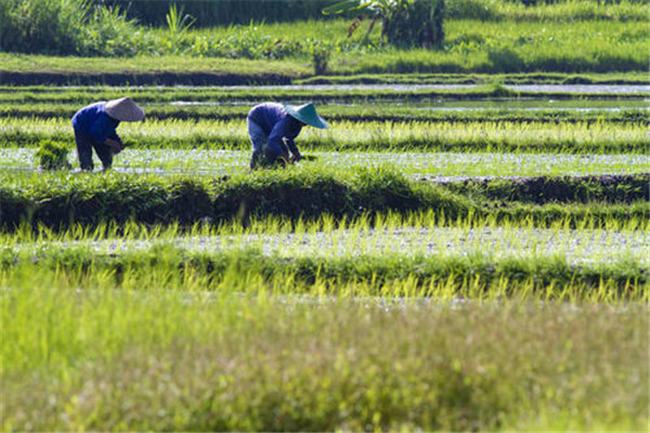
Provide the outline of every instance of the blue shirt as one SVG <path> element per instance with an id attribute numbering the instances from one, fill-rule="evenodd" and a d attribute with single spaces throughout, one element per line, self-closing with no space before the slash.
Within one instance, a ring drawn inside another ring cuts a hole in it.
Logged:
<path id="1" fill-rule="evenodd" d="M 285 147 L 281 143 L 284 136 L 292 142 L 299 134 L 303 126 L 303 124 L 292 117 L 286 112 L 282 104 L 269 102 L 257 105 L 251 109 L 248 115 L 248 119 L 259 125 L 268 136 L 268 146 L 274 149 L 281 149 Z"/>
<path id="2" fill-rule="evenodd" d="M 116 133 L 116 129 L 120 121 L 111 117 L 105 111 L 106 102 L 99 102 L 87 106 L 81 109 L 73 116 L 72 121 L 73 128 L 77 131 L 87 135 L 91 137 L 98 142 L 104 142 L 108 138 L 121 141 L 119 137 Z"/>

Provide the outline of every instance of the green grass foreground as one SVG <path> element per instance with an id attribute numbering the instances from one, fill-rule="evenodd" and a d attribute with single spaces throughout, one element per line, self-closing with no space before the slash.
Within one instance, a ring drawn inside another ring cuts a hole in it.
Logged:
<path id="1" fill-rule="evenodd" d="M 416 182 L 386 168 L 354 170 L 343 173 L 326 169 L 297 167 L 292 170 L 268 170 L 222 178 L 139 175 L 112 173 L 97 175 L 61 173 L 55 174 L 1 174 L 0 191 L 0 219 L 5 229 L 15 229 L 22 223 L 41 224 L 55 228 L 64 228 L 78 223 L 94 225 L 104 222 L 121 222 L 132 221 L 153 224 L 178 222 L 189 225 L 203 220 L 215 223 L 235 219 L 247 224 L 251 217 L 273 215 L 295 218 L 315 218 L 324 213 L 339 217 L 352 217 L 367 213 L 394 211 L 403 213 L 431 209 L 452 219 L 472 214 L 495 217 L 501 220 L 522 220 L 531 219 L 541 225 L 568 218 L 574 221 L 591 220 L 594 225 L 606 224 L 609 219 L 645 221 L 647 214 L 647 176 L 643 175 L 601 180 L 594 178 L 552 180 L 541 178 L 528 182 L 467 183 L 460 187 L 446 187 L 426 182 Z"/>
<path id="2" fill-rule="evenodd" d="M 0 401 L 4 430 L 96 430 L 298 431 L 367 430 L 642 430 L 648 422 L 648 310 L 646 304 L 574 305 L 547 303 L 435 303 L 289 298 L 280 301 L 264 296 L 244 297 L 160 290 L 115 290 L 105 281 L 88 290 L 77 290 L 63 277 L 26 269 L 26 273 L 2 280 L 0 320 L 8 344 L 0 345 L 0 376 L 4 398 Z"/>

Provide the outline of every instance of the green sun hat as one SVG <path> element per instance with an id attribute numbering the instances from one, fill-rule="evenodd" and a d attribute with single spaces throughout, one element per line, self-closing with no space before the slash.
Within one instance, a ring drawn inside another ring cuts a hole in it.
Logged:
<path id="1" fill-rule="evenodd" d="M 294 118 L 308 125 L 321 129 L 327 129 L 328 125 L 326 121 L 319 116 L 313 103 L 309 103 L 299 106 L 287 105 L 283 105 L 287 113 Z"/>

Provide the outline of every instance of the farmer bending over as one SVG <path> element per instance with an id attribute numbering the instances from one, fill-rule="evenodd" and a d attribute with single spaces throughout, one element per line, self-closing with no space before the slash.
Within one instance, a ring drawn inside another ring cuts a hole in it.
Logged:
<path id="1" fill-rule="evenodd" d="M 72 118 L 72 125 L 74 129 L 77 152 L 80 164 L 82 170 L 92 171 L 94 167 L 92 156 L 92 148 L 94 148 L 105 169 L 111 168 L 113 155 L 122 151 L 124 146 L 120 138 L 116 133 L 116 129 L 121 121 L 133 122 L 144 120 L 144 111 L 134 101 L 127 97 L 106 102 L 100 102 L 89 105 L 79 110 Z"/>
<path id="2" fill-rule="evenodd" d="M 321 129 L 326 129 L 329 125 L 317 114 L 315 106 L 311 103 L 300 106 L 284 105 L 277 103 L 263 103 L 252 108 L 247 117 L 248 131 L 253 149 L 252 158 L 250 164 L 251 170 L 261 166 L 268 166 L 278 162 L 283 165 L 300 160 L 302 157 L 295 144 L 294 140 L 299 134 L 303 126 L 308 125 Z"/>

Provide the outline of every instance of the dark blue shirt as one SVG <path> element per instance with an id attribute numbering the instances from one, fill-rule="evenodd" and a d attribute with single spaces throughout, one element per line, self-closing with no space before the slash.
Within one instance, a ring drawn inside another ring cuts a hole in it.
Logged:
<path id="1" fill-rule="evenodd" d="M 99 102 L 87 106 L 81 109 L 73 116 L 72 121 L 73 128 L 77 131 L 87 135 L 91 137 L 98 142 L 104 142 L 108 138 L 120 141 L 119 137 L 116 133 L 116 129 L 120 122 L 107 114 L 105 108 L 106 102 Z"/>
<path id="2" fill-rule="evenodd" d="M 283 148 L 282 139 L 284 136 L 292 142 L 299 134 L 303 126 L 303 124 L 292 117 L 286 112 L 282 104 L 276 103 L 263 103 L 252 108 L 248 115 L 248 119 L 258 124 L 268 136 L 268 146 L 274 148 Z"/>

